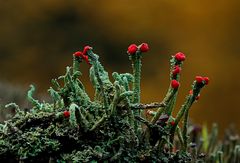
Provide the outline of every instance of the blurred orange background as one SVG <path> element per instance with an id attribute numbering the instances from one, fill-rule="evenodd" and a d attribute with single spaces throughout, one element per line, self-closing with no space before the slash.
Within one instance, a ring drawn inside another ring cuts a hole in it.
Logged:
<path id="1" fill-rule="evenodd" d="M 233 122 L 240 128 L 239 92 L 240 88 L 239 80 L 240 50 L 239 42 L 240 34 L 240 0 L 212 1 L 207 0 L 195 1 L 185 0 L 181 1 L 173 0 L 146 1 L 142 0 L 135 0 L 129 1 L 125 0 L 117 1 L 107 0 L 103 1 L 91 0 L 42 0 L 38 1 L 24 0 L 10 0 L 8 1 L 0 1 L 0 80 L 15 85 L 21 86 L 24 90 L 28 90 L 28 85 L 33 83 L 37 86 L 38 92 L 44 94 L 50 85 L 50 80 L 64 74 L 66 65 L 71 65 L 72 53 L 81 49 L 88 44 L 94 47 L 94 51 L 100 55 L 100 60 L 108 71 L 131 72 L 131 65 L 125 52 L 129 44 L 146 42 L 150 45 L 151 51 L 145 54 L 143 59 L 142 90 L 141 98 L 143 103 L 148 103 L 154 101 L 161 101 L 166 93 L 169 81 L 169 57 L 179 51 L 184 52 L 187 56 L 182 73 L 179 97 L 177 102 L 178 108 L 184 101 L 185 96 L 189 91 L 192 82 L 196 75 L 209 76 L 211 81 L 209 85 L 202 91 L 201 98 L 191 109 L 191 114 L 193 122 L 201 124 L 205 123 L 209 125 L 214 122 L 218 123 L 223 133 L 223 129 Z M 88 65 L 84 65 L 82 80 L 86 84 L 87 90 L 92 91 L 88 76 Z M 0 99 L 6 95 L 2 93 Z"/>

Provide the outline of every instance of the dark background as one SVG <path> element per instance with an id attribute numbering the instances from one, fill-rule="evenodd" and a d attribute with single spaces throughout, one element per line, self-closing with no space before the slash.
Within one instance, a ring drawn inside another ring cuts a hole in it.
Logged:
<path id="1" fill-rule="evenodd" d="M 210 76 L 211 82 L 202 92 L 200 100 L 191 109 L 191 115 L 194 122 L 201 124 L 205 123 L 209 125 L 214 122 L 220 123 L 221 131 L 231 123 L 240 124 L 239 93 L 240 89 L 239 62 L 240 48 L 239 44 L 240 32 L 240 0 L 216 1 L 203 0 L 197 1 L 185 0 L 181 1 L 173 0 L 150 0 L 146 1 L 140 0 L 129 1 L 125 0 L 118 1 L 108 0 L 101 1 L 97 0 L 41 0 L 37 1 L 29 0 L 1 0 L 0 5 L 0 80 L 2 84 L 0 103 L 4 103 L 11 98 L 15 101 L 21 101 L 29 85 L 33 83 L 37 86 L 39 94 L 45 94 L 51 79 L 65 73 L 65 66 L 71 65 L 72 53 L 81 49 L 88 44 L 94 47 L 94 51 L 100 55 L 100 59 L 110 73 L 114 71 L 122 72 L 131 71 L 131 66 L 125 51 L 129 44 L 147 42 L 152 50 L 145 54 L 143 59 L 142 92 L 141 98 L 143 103 L 161 100 L 166 93 L 169 81 L 169 57 L 179 51 L 184 52 L 187 56 L 182 73 L 179 97 L 177 103 L 179 107 L 183 103 L 185 96 L 189 92 L 190 86 L 196 75 Z M 88 77 L 88 65 L 84 65 L 82 79 L 86 86 L 88 91 L 93 92 Z M 18 94 L 21 89 L 25 91 Z"/>

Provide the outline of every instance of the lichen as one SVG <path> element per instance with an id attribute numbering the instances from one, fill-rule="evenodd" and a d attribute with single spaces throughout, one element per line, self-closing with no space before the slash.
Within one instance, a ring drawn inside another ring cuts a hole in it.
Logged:
<path id="1" fill-rule="evenodd" d="M 170 58 L 170 84 L 165 98 L 160 102 L 155 102 L 147 104 L 142 104 L 140 97 L 141 61 L 143 54 L 149 50 L 148 44 L 144 43 L 138 46 L 132 44 L 128 49 L 129 58 L 132 62 L 133 73 L 125 73 L 121 74 L 116 72 L 112 74 L 114 81 L 111 81 L 107 72 L 99 61 L 99 56 L 93 52 L 93 48 L 87 45 L 82 52 L 79 51 L 73 54 L 73 67 L 67 67 L 65 75 L 52 80 L 52 86 L 48 89 L 49 94 L 52 99 L 52 103 L 42 102 L 34 98 L 35 87 L 31 85 L 27 95 L 27 98 L 33 107 L 27 111 L 20 108 L 13 102 L 5 107 L 15 108 L 16 113 L 13 117 L 0 125 L 0 161 L 4 162 L 115 162 L 206 162 L 210 161 L 215 162 L 231 161 L 235 162 L 240 159 L 240 145 L 238 137 L 229 136 L 225 144 L 217 144 L 217 127 L 215 124 L 209 137 L 204 127 L 202 132 L 188 122 L 190 108 L 195 101 L 199 99 L 199 95 L 202 88 L 209 83 L 209 79 L 206 77 L 197 76 L 192 85 L 190 93 L 186 96 L 186 100 L 179 110 L 175 117 L 172 113 L 174 109 L 180 83 L 180 73 L 186 56 L 182 53 L 178 53 Z M 89 97 L 80 78 L 81 77 L 80 66 L 84 60 L 91 66 L 89 70 L 89 77 L 95 91 L 94 100 Z M 183 125 L 179 124 L 183 121 Z M 201 138 L 205 139 L 203 142 Z"/>

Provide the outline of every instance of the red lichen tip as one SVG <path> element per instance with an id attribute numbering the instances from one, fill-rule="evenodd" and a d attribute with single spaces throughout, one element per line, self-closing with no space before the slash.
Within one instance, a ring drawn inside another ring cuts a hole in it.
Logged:
<path id="1" fill-rule="evenodd" d="M 142 43 L 140 46 L 140 50 L 141 52 L 145 52 L 149 51 L 149 47 L 147 43 Z"/>
<path id="2" fill-rule="evenodd" d="M 174 68 L 174 70 L 172 72 L 173 75 L 176 75 L 180 73 L 181 69 L 177 64 Z"/>
<path id="3" fill-rule="evenodd" d="M 174 55 L 176 56 L 174 56 L 177 61 L 181 61 L 180 62 L 185 60 L 185 58 L 186 58 L 184 53 L 180 52 L 179 52 Z"/>
<path id="4" fill-rule="evenodd" d="M 211 80 L 207 77 L 203 77 L 204 80 L 206 85 L 210 84 L 209 83 L 209 80 Z"/>
<path id="5" fill-rule="evenodd" d="M 91 64 L 87 55 L 85 55 L 83 59 L 87 62 L 87 64 L 91 65 Z"/>
<path id="6" fill-rule="evenodd" d="M 69 118 L 70 116 L 70 112 L 68 111 L 64 111 L 63 114 L 65 118 Z"/>
<path id="7" fill-rule="evenodd" d="M 171 82 L 171 86 L 173 89 L 177 89 L 180 85 L 180 83 L 176 80 L 172 80 Z"/>
<path id="8" fill-rule="evenodd" d="M 90 46 L 85 46 L 83 51 L 83 55 L 87 55 L 87 51 L 92 49 L 92 47 Z"/>
<path id="9" fill-rule="evenodd" d="M 75 57 L 82 57 L 83 55 L 84 54 L 80 51 L 78 51 L 73 54 Z"/>
<path id="10" fill-rule="evenodd" d="M 205 79 L 201 76 L 196 76 L 195 79 L 197 83 L 198 84 L 202 84 L 202 83 L 204 80 Z"/>
<path id="11" fill-rule="evenodd" d="M 175 121 L 171 121 L 170 124 L 172 126 L 176 125 L 175 124 Z"/>
<path id="12" fill-rule="evenodd" d="M 189 93 L 189 95 L 193 95 L 193 90 L 190 90 Z"/>
<path id="13" fill-rule="evenodd" d="M 137 45 L 136 44 L 133 44 L 129 45 L 127 52 L 127 53 L 133 55 L 131 54 L 135 54 L 138 49 Z"/>

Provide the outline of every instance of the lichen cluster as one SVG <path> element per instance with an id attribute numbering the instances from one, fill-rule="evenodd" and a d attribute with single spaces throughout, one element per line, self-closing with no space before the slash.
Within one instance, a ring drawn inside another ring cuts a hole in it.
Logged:
<path id="1" fill-rule="evenodd" d="M 49 88 L 48 92 L 52 98 L 52 103 L 40 102 L 32 97 L 36 87 L 31 86 L 27 96 L 33 107 L 28 111 L 20 109 L 17 105 L 13 103 L 6 105 L 7 108 L 14 108 L 16 114 L 10 119 L 0 125 L 0 162 L 7 162 L 198 162 L 212 162 L 235 161 L 240 159 L 240 149 L 238 137 L 231 133 L 225 140 L 225 144 L 217 144 L 217 128 L 215 125 L 209 137 L 205 127 L 201 132 L 198 127 L 194 126 L 189 123 L 189 109 L 194 102 L 199 99 L 200 91 L 203 87 L 209 83 L 209 78 L 205 77 L 197 76 L 194 81 L 184 103 L 179 110 L 175 117 L 172 113 L 174 109 L 179 86 L 180 86 L 180 73 L 185 56 L 183 53 L 178 53 L 170 58 L 170 85 L 165 98 L 160 102 L 156 102 L 148 104 L 141 104 L 140 97 L 141 61 L 143 54 L 149 50 L 148 44 L 144 43 L 138 46 L 134 44 L 130 45 L 127 52 L 132 63 L 133 73 L 126 73 L 120 74 L 116 72 L 112 73 L 113 83 L 99 60 L 99 56 L 93 52 L 93 48 L 89 46 L 84 47 L 83 52 L 79 51 L 73 54 L 73 67 L 66 67 L 66 74 L 52 81 L 53 86 Z M 91 66 L 89 72 L 89 77 L 95 91 L 94 99 L 90 98 L 85 90 L 83 83 L 79 79 L 81 75 L 80 66 L 84 60 Z"/>

